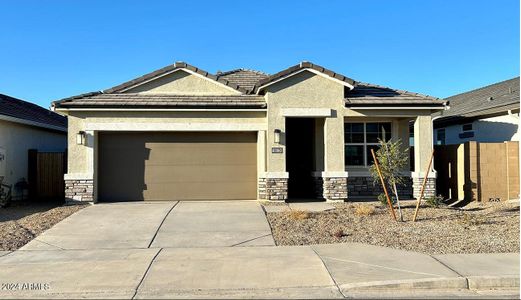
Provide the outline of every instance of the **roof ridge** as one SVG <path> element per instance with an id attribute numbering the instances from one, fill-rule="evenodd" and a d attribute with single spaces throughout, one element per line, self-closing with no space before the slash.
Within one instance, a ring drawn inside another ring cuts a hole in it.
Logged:
<path id="1" fill-rule="evenodd" d="M 504 80 L 484 86 L 470 90 L 444 98 L 447 99 L 463 95 L 475 92 L 489 88 L 493 86 L 494 86 L 506 83 L 506 82 L 515 80 L 519 81 L 520 80 L 520 76 L 519 76 Z"/>
<path id="2" fill-rule="evenodd" d="M 238 69 L 234 69 L 227 71 L 219 71 L 215 74 L 218 76 L 224 76 L 242 71 L 246 71 L 256 73 L 256 74 L 269 76 L 271 75 L 262 71 L 246 68 L 236 68 Z"/>

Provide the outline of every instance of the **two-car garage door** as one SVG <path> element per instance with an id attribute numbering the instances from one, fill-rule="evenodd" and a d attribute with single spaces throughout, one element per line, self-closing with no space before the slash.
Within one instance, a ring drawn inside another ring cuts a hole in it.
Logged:
<path id="1" fill-rule="evenodd" d="M 256 132 L 235 133 L 229 132 L 216 133 L 204 132 L 103 132 L 99 134 L 98 161 L 98 197 L 100 201 L 176 200 L 211 200 L 256 199 L 257 175 Z"/>

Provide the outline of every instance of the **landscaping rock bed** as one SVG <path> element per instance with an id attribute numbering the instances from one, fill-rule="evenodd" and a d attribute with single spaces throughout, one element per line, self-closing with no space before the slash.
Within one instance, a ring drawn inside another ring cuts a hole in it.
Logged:
<path id="1" fill-rule="evenodd" d="M 273 236 L 277 245 L 302 245 L 332 243 L 358 242 L 432 254 L 461 253 L 486 253 L 519 252 L 519 202 L 481 203 L 471 203 L 463 209 L 452 208 L 445 206 L 438 208 L 421 206 L 416 223 L 411 221 L 414 213 L 415 202 L 409 201 L 401 205 L 405 222 L 397 222 L 392 220 L 388 210 L 377 203 L 340 203 L 335 210 L 320 212 L 297 212 L 293 211 L 267 212 L 267 218 L 273 231 Z"/>
<path id="2" fill-rule="evenodd" d="M 62 220 L 88 205 L 72 205 L 66 206 L 54 203 L 48 203 L 14 202 L 10 207 L 4 208 L 0 208 L 0 250 L 14 250 L 18 249 L 43 232 Z"/>

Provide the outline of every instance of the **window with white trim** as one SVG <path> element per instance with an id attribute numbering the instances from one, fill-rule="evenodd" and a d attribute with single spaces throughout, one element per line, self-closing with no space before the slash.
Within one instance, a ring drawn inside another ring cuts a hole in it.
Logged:
<path id="1" fill-rule="evenodd" d="M 344 124 L 345 146 L 345 161 L 347 166 L 356 166 L 365 167 L 370 166 L 373 162 L 373 160 L 370 149 L 378 149 L 378 140 L 380 139 L 386 141 L 390 140 L 392 135 L 391 128 L 391 122 L 349 122 Z"/>
<path id="2" fill-rule="evenodd" d="M 471 123 L 466 123 L 468 124 L 463 124 L 461 127 L 461 133 L 459 133 L 459 138 L 464 139 L 472 138 L 474 137 L 473 124 Z"/>

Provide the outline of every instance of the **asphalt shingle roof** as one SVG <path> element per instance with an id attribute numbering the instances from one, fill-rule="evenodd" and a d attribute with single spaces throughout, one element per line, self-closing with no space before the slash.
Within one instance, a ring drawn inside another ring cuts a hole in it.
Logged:
<path id="1" fill-rule="evenodd" d="M 442 122 L 451 119 L 459 118 L 476 117 L 502 112 L 513 109 L 519 109 L 520 105 L 520 77 L 510 79 L 470 91 L 446 98 L 445 100 L 449 101 L 450 109 L 440 112 L 433 116 L 442 116 L 435 121 Z"/>
<path id="2" fill-rule="evenodd" d="M 3 115 L 28 121 L 61 128 L 61 129 L 65 130 L 67 125 L 67 118 L 49 110 L 32 103 L 26 101 L 2 94 L 0 94 L 0 115 Z"/>

